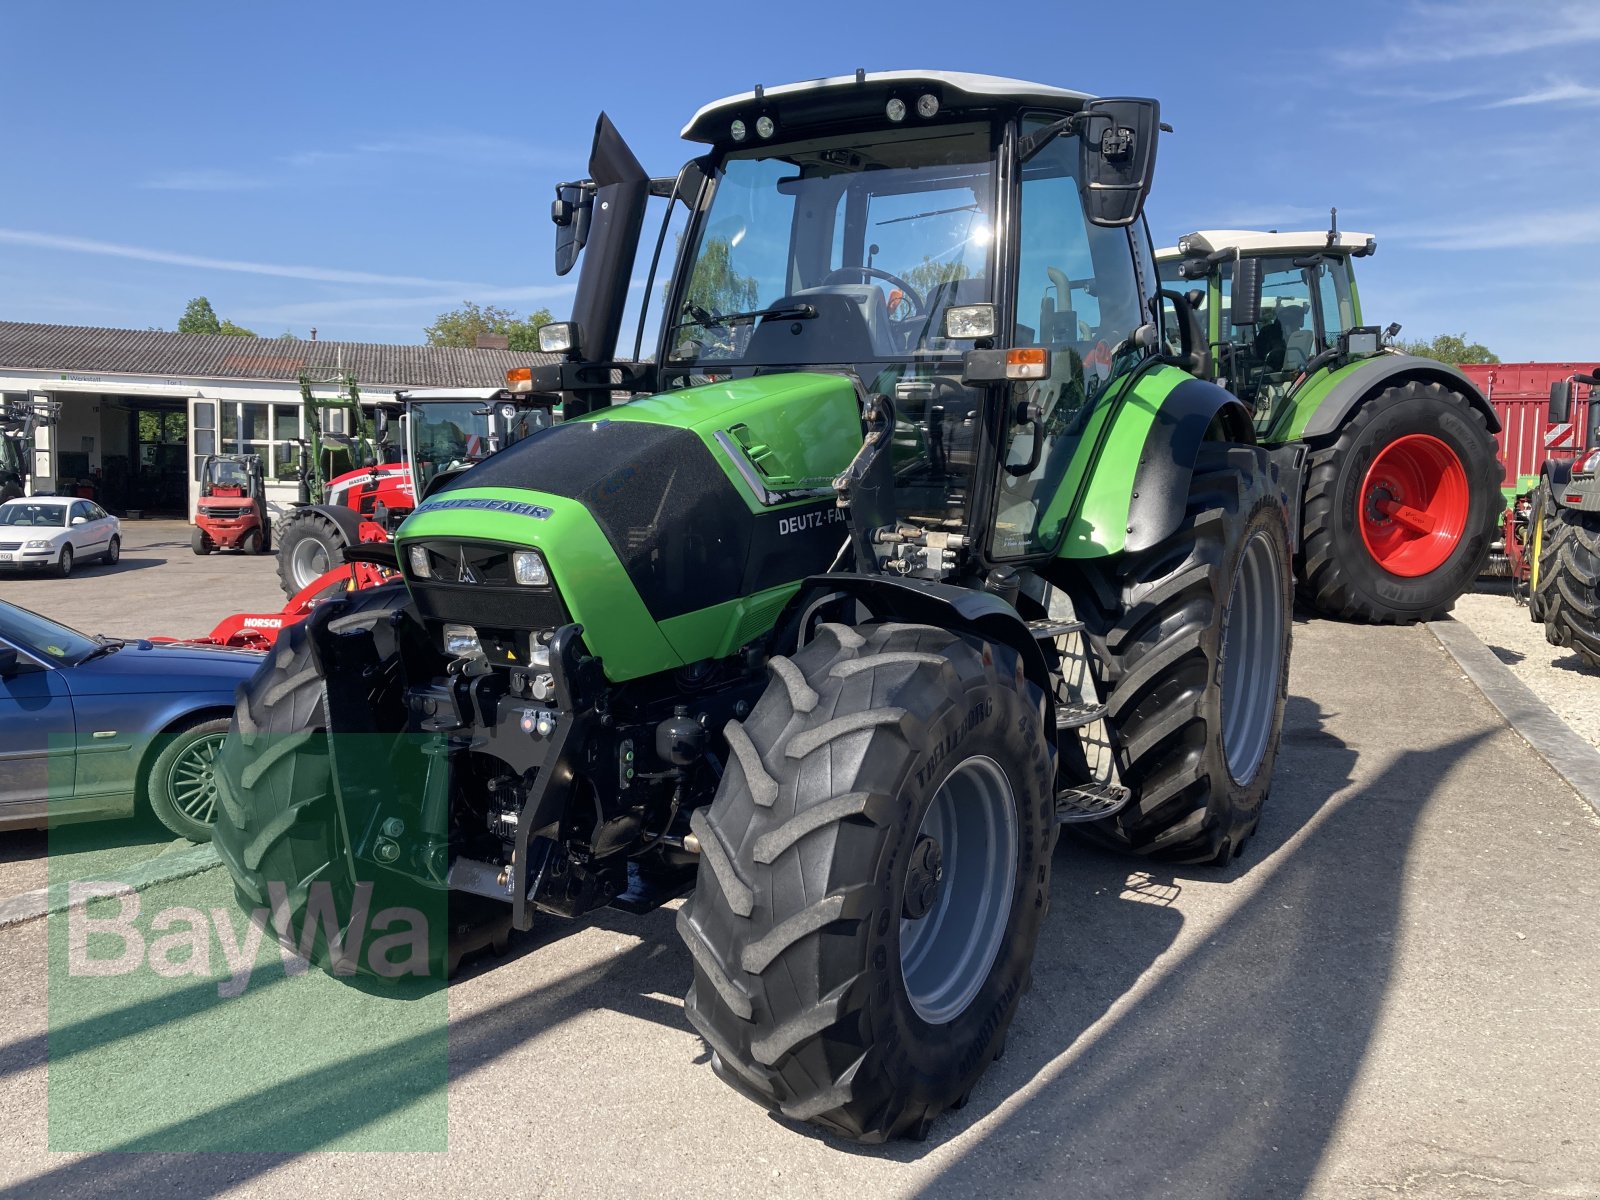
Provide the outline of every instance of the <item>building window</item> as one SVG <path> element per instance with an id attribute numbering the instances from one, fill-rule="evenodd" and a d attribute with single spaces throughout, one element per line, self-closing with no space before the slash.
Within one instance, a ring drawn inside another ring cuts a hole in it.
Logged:
<path id="1" fill-rule="evenodd" d="M 273 404 L 262 402 L 223 401 L 218 403 L 221 410 L 220 453 L 259 455 L 267 480 L 291 480 L 297 478 L 299 454 L 297 443 L 301 436 L 301 406 L 297 404 Z M 196 454 L 203 453 L 197 438 Z"/>

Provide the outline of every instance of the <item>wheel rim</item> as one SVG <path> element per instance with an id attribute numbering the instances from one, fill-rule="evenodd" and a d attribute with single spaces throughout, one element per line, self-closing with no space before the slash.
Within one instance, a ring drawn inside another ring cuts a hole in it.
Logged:
<path id="1" fill-rule="evenodd" d="M 70 572 L 73 562 L 73 552 L 70 546 L 63 547 L 60 563 L 61 569 L 63 573 Z"/>
<path id="2" fill-rule="evenodd" d="M 1533 528 L 1529 581 L 1530 593 L 1538 588 L 1542 543 L 1543 505 L 1536 502 L 1531 517 Z"/>
<path id="3" fill-rule="evenodd" d="M 114 563 L 120 558 L 120 541 L 114 538 L 109 545 L 109 560 Z"/>
<path id="4" fill-rule="evenodd" d="M 1360 493 L 1359 523 L 1363 540 L 1374 561 L 1388 573 L 1402 577 L 1419 577 L 1438 569 L 1456 549 L 1466 528 L 1471 503 L 1465 470 L 1456 452 L 1442 440 L 1427 434 L 1411 434 L 1399 438 L 1385 446 L 1368 468 Z"/>
<path id="5" fill-rule="evenodd" d="M 176 811 L 188 818 L 202 824 L 209 825 L 214 821 L 217 797 L 215 779 L 215 760 L 225 735 L 218 733 L 201 737 L 184 749 L 171 766 L 166 783 L 168 795 Z"/>
<path id="6" fill-rule="evenodd" d="M 304 587 L 331 569 L 331 561 L 327 548 L 318 540 L 304 540 L 294 547 L 291 556 L 291 570 L 297 589 Z"/>
<path id="7" fill-rule="evenodd" d="M 984 983 L 1005 940 L 1017 870 L 1018 828 L 1013 791 L 1003 770 L 991 759 L 979 756 L 964 761 L 941 785 L 926 812 L 913 843 L 913 861 L 908 863 L 908 888 L 916 882 L 917 849 L 936 845 L 937 876 L 920 915 L 910 918 L 903 907 L 900 931 L 902 976 L 911 1006 L 929 1024 L 948 1024 L 968 1008 Z"/>
<path id="8" fill-rule="evenodd" d="M 1230 774 L 1239 785 L 1248 784 L 1258 771 L 1266 752 L 1275 718 L 1280 676 L 1285 614 L 1280 593 L 1281 564 L 1275 543 L 1262 531 L 1249 538 L 1236 570 L 1228 602 L 1222 638 L 1221 691 L 1223 748 Z"/>

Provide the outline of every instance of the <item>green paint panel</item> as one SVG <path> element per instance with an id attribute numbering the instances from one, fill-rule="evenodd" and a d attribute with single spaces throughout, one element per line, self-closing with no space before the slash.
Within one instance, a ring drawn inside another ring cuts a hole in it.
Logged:
<path id="1" fill-rule="evenodd" d="M 1066 515 L 1066 530 L 1056 555 L 1070 559 L 1100 558 L 1120 553 L 1124 548 L 1135 473 L 1157 415 L 1172 390 L 1191 376 L 1177 367 L 1161 366 L 1140 376 L 1131 390 L 1112 404 L 1100 407 L 1093 415 L 1045 517 L 1044 526 L 1057 519 L 1058 512 Z"/>
<path id="2" fill-rule="evenodd" d="M 1301 438 L 1306 426 L 1334 387 L 1373 364 L 1376 360 L 1364 359 L 1348 363 L 1334 370 L 1321 369 L 1292 392 L 1286 400 L 1282 401 L 1270 427 L 1262 439 L 1268 445 L 1277 445 Z"/>

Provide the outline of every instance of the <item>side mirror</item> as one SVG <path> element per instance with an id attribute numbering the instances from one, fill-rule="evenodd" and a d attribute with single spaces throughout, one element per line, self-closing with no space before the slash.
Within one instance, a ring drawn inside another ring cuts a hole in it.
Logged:
<path id="1" fill-rule="evenodd" d="M 555 254 L 555 269 L 558 276 L 564 276 L 572 269 L 587 240 L 592 215 L 593 189 L 577 182 L 557 186 L 557 197 L 552 206 L 552 219 L 557 227 Z"/>
<path id="2" fill-rule="evenodd" d="M 1548 422 L 1554 424 L 1568 421 L 1570 417 L 1573 397 L 1573 382 L 1569 379 L 1553 382 L 1550 387 L 1548 417 Z"/>
<path id="3" fill-rule="evenodd" d="M 1098 227 L 1127 227 L 1139 218 L 1152 181 L 1160 123 L 1158 102 L 1152 99 L 1113 98 L 1088 101 L 1079 115 L 1080 135 L 1080 189 L 1087 219 Z"/>
<path id="4" fill-rule="evenodd" d="M 1183 294 L 1164 289 L 1157 292 L 1151 303 L 1152 310 L 1158 310 L 1163 299 L 1171 304 L 1177 317 L 1179 328 L 1181 366 L 1196 378 L 1209 379 L 1211 375 L 1211 359 L 1209 341 L 1195 310 Z"/>
<path id="5" fill-rule="evenodd" d="M 8 678 L 17 673 L 19 659 L 18 653 L 14 648 L 7 646 L 0 646 L 0 678 Z"/>
<path id="6" fill-rule="evenodd" d="M 374 440 L 384 444 L 388 441 L 388 433 L 390 421 L 390 413 L 386 407 L 380 405 L 375 408 L 373 417 L 374 427 Z"/>
<path id="7" fill-rule="evenodd" d="M 1254 257 L 1241 256 L 1232 263 L 1233 274 L 1231 287 L 1229 321 L 1234 328 L 1256 325 L 1260 318 L 1263 281 L 1261 259 Z"/>
<path id="8" fill-rule="evenodd" d="M 88 518 L 80 515 L 72 518 L 70 522 L 71 526 L 79 526 L 87 523 Z"/>

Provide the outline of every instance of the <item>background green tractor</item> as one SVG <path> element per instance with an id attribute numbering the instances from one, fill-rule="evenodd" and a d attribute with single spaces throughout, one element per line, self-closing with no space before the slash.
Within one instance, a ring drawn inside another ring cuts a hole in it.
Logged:
<path id="1" fill-rule="evenodd" d="M 1387 350 L 1383 343 L 1397 331 L 1364 324 L 1352 260 L 1374 253 L 1376 239 L 1365 233 L 1340 233 L 1335 222 L 1327 232 L 1201 231 L 1157 253 L 1165 288 L 1185 296 L 1198 314 L 1210 347 L 1209 374 L 1249 404 L 1262 444 L 1305 451 L 1304 498 L 1296 574 L 1301 597 L 1326 616 L 1375 622 L 1413 622 L 1443 615 L 1485 567 L 1504 506 L 1494 439 L 1500 421 L 1475 385 L 1451 365 Z"/>
<path id="2" fill-rule="evenodd" d="M 449 901 L 449 927 L 529 928 L 536 912 L 572 916 L 609 904 L 643 912 L 694 889 L 676 919 L 695 966 L 685 1009 L 723 1079 L 761 1105 L 862 1141 L 923 1132 L 940 1111 L 962 1103 L 1003 1043 L 1029 979 L 1060 825 L 1134 852 L 1190 862 L 1228 861 L 1256 828 L 1277 752 L 1289 661 L 1292 499 L 1238 399 L 1187 371 L 1206 356 L 1189 326 L 1176 330 L 1184 366 L 1167 354 L 1152 251 L 1141 215 L 1159 136 L 1158 106 L 969 74 L 866 73 L 746 93 L 701 109 L 684 133 L 707 148 L 674 178 L 652 181 L 602 116 L 587 178 L 557 190 L 558 265 L 582 264 L 571 320 L 541 332 L 566 361 L 533 370 L 528 389 L 560 400 L 564 419 L 434 488 L 401 527 L 391 552 L 405 579 L 328 604 L 285 633 L 242 699 L 220 769 L 217 845 L 247 906 L 281 912 L 324 964 L 385 975 L 448 968 L 460 949 L 435 922 L 409 946 L 393 915 Z M 614 360 L 646 204 L 653 194 L 669 208 L 650 275 L 666 292 L 653 360 Z M 399 959 L 361 950 L 367 916 L 382 913 Z M 1094 284 L 1069 320 L 1055 278 Z"/>
<path id="3" fill-rule="evenodd" d="M 1530 546 L 1529 608 L 1533 620 L 1544 624 L 1548 642 L 1572 649 L 1591 669 L 1600 670 L 1600 403 L 1596 403 L 1594 389 L 1600 388 L 1600 369 L 1552 384 L 1548 420 L 1553 424 L 1571 420 L 1574 382 L 1589 386 L 1590 398 L 1584 442 L 1574 458 L 1544 462 L 1529 514 Z"/>

